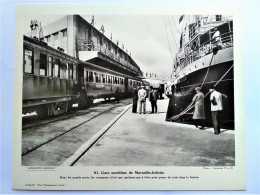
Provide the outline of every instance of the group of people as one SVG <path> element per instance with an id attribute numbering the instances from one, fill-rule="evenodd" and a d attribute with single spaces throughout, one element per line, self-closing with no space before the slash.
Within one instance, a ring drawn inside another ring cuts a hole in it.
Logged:
<path id="1" fill-rule="evenodd" d="M 228 97 L 224 94 L 222 94 L 214 89 L 210 89 L 209 91 L 210 95 L 211 108 L 213 125 L 214 127 L 214 134 L 218 135 L 220 133 L 221 113 L 223 109 L 223 104 L 222 97 L 226 98 Z M 192 102 L 189 106 L 195 105 L 195 107 L 193 115 L 193 119 L 196 127 L 202 129 L 206 128 L 205 127 L 205 121 L 204 102 L 204 95 L 201 91 L 201 88 L 199 87 L 195 87 L 196 95 L 193 97 Z"/>
<path id="2" fill-rule="evenodd" d="M 153 88 L 151 85 L 150 90 L 148 95 L 146 88 L 145 90 L 145 86 L 141 86 L 141 87 L 139 90 L 136 88 L 133 89 L 133 102 L 132 113 L 137 113 L 137 106 L 139 101 L 139 114 L 146 114 L 146 98 L 149 97 L 149 102 L 150 100 L 151 104 L 152 109 L 151 114 L 153 113 L 157 113 L 157 104 L 158 94 L 157 90 L 153 89 Z"/>

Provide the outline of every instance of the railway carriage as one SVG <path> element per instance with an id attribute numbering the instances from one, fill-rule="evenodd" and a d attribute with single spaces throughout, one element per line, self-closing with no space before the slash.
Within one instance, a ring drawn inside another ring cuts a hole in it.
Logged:
<path id="1" fill-rule="evenodd" d="M 79 104 L 82 107 L 92 104 L 94 99 L 104 98 L 106 100 L 111 99 L 109 98 L 115 97 L 115 92 L 118 87 L 124 95 L 126 91 L 126 75 L 121 74 L 121 73 L 110 70 L 91 63 L 80 61 L 79 69 L 78 70 L 79 80 L 80 90 L 81 88 Z"/>
<path id="2" fill-rule="evenodd" d="M 113 97 L 115 97 L 115 92 L 118 87 L 121 90 L 122 98 L 131 96 L 134 87 L 138 87 L 145 83 L 141 78 L 128 75 L 119 71 L 112 70 L 89 62 L 85 62 L 64 53 L 49 46 L 44 42 L 24 36 L 23 75 L 23 114 L 24 114 L 36 111 L 40 117 L 45 117 L 60 114 L 66 112 L 71 109 L 72 104 L 77 104 L 81 107 L 85 107 L 91 105 L 94 99 L 101 98 L 108 100 Z"/>
<path id="3" fill-rule="evenodd" d="M 47 44 L 36 39 L 24 36 L 23 75 L 23 114 L 35 111 L 41 116 L 54 115 L 64 112 L 71 108 L 73 102 L 76 101 L 79 96 L 76 91 L 78 61 L 74 58 L 62 52 L 47 46 Z"/>

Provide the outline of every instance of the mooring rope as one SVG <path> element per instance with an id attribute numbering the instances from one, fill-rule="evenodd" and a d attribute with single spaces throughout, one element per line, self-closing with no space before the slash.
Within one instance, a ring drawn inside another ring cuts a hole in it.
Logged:
<path id="1" fill-rule="evenodd" d="M 171 121 L 175 121 L 181 116 L 185 114 L 195 106 L 196 105 L 191 106 L 189 105 L 186 109 L 179 114 L 172 117 L 171 116 Z M 219 83 L 219 82 L 223 80 L 223 79 L 232 68 L 233 68 L 234 64 L 226 71 L 226 72 L 219 80 L 214 86 L 215 88 Z M 201 87 L 202 88 L 204 84 L 209 71 L 214 54 L 213 53 L 210 64 L 206 73 L 202 84 Z M 204 96 L 204 98 L 208 96 L 209 92 Z"/>

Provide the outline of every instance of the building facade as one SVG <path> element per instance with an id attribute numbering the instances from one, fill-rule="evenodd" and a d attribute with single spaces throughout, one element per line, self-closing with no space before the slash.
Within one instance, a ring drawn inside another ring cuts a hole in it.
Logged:
<path id="1" fill-rule="evenodd" d="M 114 43 L 111 39 L 108 38 L 101 32 L 88 22 L 82 17 L 78 15 L 67 15 L 67 16 L 56 21 L 52 23 L 42 27 L 41 39 L 45 42 L 50 46 L 56 49 L 63 51 L 69 55 L 77 58 L 85 62 L 89 62 L 94 64 L 108 68 L 108 67 L 113 70 L 123 72 L 135 76 L 142 76 L 142 73 L 138 65 L 134 61 L 128 53 L 118 46 L 118 43 Z M 39 33 L 40 29 L 32 31 L 31 36 L 34 37 L 34 36 L 39 37 Z"/>

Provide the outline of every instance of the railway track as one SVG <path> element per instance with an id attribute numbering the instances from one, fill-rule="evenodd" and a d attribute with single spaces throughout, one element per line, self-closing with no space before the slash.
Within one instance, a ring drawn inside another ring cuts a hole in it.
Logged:
<path id="1" fill-rule="evenodd" d="M 80 109 L 74 108 L 71 112 L 62 114 L 57 116 L 52 117 L 47 119 L 39 119 L 37 115 L 31 116 L 25 116 L 23 119 L 22 131 L 30 128 L 36 127 L 47 124 L 54 122 L 65 120 L 75 116 L 78 116 L 87 114 L 92 111 L 90 110 L 80 112 L 76 112 Z M 112 100 L 108 101 L 104 101 L 93 104 L 96 106 L 98 105 L 107 103 L 115 101 L 116 100 Z M 92 108 L 94 106 L 92 106 L 88 108 Z"/>
<path id="2" fill-rule="evenodd" d="M 118 115 L 106 125 L 99 131 L 93 136 L 85 143 L 69 158 L 65 161 L 63 162 L 62 166 L 74 166 L 87 152 L 106 132 L 115 124 L 117 120 L 121 118 L 126 111 L 130 108 L 131 108 L 131 105 L 129 105 Z"/>
<path id="3" fill-rule="evenodd" d="M 32 153 L 36 153 L 44 148 L 48 147 L 52 148 L 51 147 L 47 145 L 51 145 L 54 142 L 59 142 L 56 140 L 62 139 L 66 139 L 62 137 L 74 137 L 72 136 L 67 134 L 72 134 L 73 136 L 73 131 L 76 131 L 81 128 L 85 125 L 85 126 L 92 122 L 94 120 L 101 117 L 106 118 L 108 117 L 101 115 L 108 115 L 111 111 L 115 110 L 114 111 L 118 108 L 123 106 L 121 105 L 115 105 L 103 111 L 98 113 L 84 121 L 77 124 L 65 131 L 61 133 L 57 134 L 49 139 L 37 144 L 32 147 L 27 148 L 22 151 L 22 160 L 28 156 L 38 156 L 38 154 L 31 155 Z M 95 136 L 98 134 L 95 131 L 94 135 L 95 135 L 93 139 L 93 136 L 91 136 L 87 141 L 87 143 L 93 142 L 92 145 L 104 134 L 104 132 L 97 138 L 96 139 Z M 85 149 L 86 145 L 85 146 L 86 139 L 83 143 Z M 29 164 L 25 163 L 23 164 L 30 165 L 30 162 Z M 95 138 L 95 140 L 94 142 L 93 140 Z M 84 148 L 84 152 L 86 152 L 85 150 Z M 75 157 L 76 156 L 72 157 L 75 158 Z"/>

